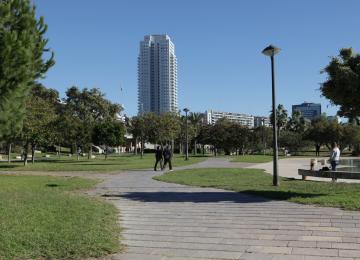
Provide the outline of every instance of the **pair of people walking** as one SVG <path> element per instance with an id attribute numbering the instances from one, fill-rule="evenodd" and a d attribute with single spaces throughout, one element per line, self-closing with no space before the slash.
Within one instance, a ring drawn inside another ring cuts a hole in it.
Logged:
<path id="1" fill-rule="evenodd" d="M 157 148 L 155 152 L 155 156 L 156 162 L 155 161 L 154 171 L 157 171 L 157 166 L 159 162 L 160 164 L 161 171 L 165 169 L 167 164 L 169 164 L 169 170 L 172 171 L 172 161 L 171 163 L 172 157 L 172 153 L 169 147 L 170 146 L 166 146 L 164 150 L 161 146 L 157 146 Z"/>

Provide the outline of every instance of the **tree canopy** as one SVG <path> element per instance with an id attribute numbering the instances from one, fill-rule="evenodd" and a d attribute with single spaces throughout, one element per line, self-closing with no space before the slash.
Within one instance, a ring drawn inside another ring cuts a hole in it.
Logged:
<path id="1" fill-rule="evenodd" d="M 31 4 L 29 0 L 2 0 L 0 3 L 0 97 L 0 138 L 4 138 L 21 129 L 25 113 L 25 101 L 30 91 L 36 80 L 44 76 L 48 69 L 54 64 L 53 53 L 47 46 L 48 41 L 44 36 L 47 30 L 47 26 L 44 21 L 43 17 L 36 19 L 35 7 Z"/>
<path id="2" fill-rule="evenodd" d="M 105 147 L 105 159 L 107 159 L 107 156 L 109 147 L 116 147 L 121 145 L 124 141 L 125 128 L 123 123 L 116 121 L 108 119 L 97 123 L 94 127 L 93 134 L 93 143 L 96 145 L 104 145 Z"/>
<path id="3" fill-rule="evenodd" d="M 326 66 L 322 72 L 327 74 L 327 80 L 322 84 L 320 88 L 322 95 L 330 100 L 332 104 L 340 106 L 340 108 L 338 112 L 339 116 L 343 116 L 349 118 L 350 121 L 354 121 L 359 125 L 360 109 L 360 54 L 355 54 L 352 48 L 344 48 L 340 50 L 338 57 L 332 57 L 330 63 Z"/>

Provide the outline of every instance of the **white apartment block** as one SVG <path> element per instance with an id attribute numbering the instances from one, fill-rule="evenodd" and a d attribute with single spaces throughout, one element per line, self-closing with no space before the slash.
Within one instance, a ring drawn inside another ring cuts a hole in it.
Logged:
<path id="1" fill-rule="evenodd" d="M 254 116 L 254 126 L 255 128 L 258 127 L 262 126 L 269 127 L 271 126 L 270 118 L 269 117 L 259 116 Z"/>
<path id="2" fill-rule="evenodd" d="M 209 124 L 215 124 L 219 119 L 224 118 L 225 118 L 233 122 L 236 122 L 244 126 L 246 126 L 250 128 L 254 128 L 254 116 L 249 115 L 245 114 L 228 112 L 222 112 L 211 110 L 209 110 L 205 112 L 206 118 L 206 122 Z"/>
<path id="3" fill-rule="evenodd" d="M 177 79 L 177 59 L 175 53 L 175 47 L 168 35 L 147 35 L 140 43 L 140 51 L 138 59 L 138 111 L 140 115 L 147 112 L 153 112 L 157 114 L 161 114 L 167 112 L 177 112 L 178 108 Z"/>

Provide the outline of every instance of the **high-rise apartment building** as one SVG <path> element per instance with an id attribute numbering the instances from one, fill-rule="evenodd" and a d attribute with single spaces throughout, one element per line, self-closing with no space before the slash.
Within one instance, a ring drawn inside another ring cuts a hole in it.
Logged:
<path id="1" fill-rule="evenodd" d="M 138 111 L 140 115 L 147 112 L 153 112 L 157 114 L 161 114 L 167 112 L 177 112 L 178 107 L 177 84 L 177 59 L 175 53 L 175 47 L 168 35 L 147 35 L 140 43 L 140 51 L 138 59 Z"/>
<path id="2" fill-rule="evenodd" d="M 294 111 L 299 111 L 305 119 L 312 120 L 320 116 L 321 116 L 321 104 L 317 103 L 310 103 L 304 102 L 304 103 L 297 105 L 293 105 L 292 108 L 292 113 L 294 113 Z"/>

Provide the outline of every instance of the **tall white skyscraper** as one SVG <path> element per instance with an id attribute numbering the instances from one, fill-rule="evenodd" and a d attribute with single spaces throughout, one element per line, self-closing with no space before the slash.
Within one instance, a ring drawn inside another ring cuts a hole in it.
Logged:
<path id="1" fill-rule="evenodd" d="M 167 112 L 177 112 L 178 107 L 177 86 L 177 61 L 175 53 L 175 47 L 168 35 L 147 35 L 140 43 L 140 51 L 138 59 L 138 111 L 140 115 L 147 112 L 152 112 L 159 114 Z"/>

